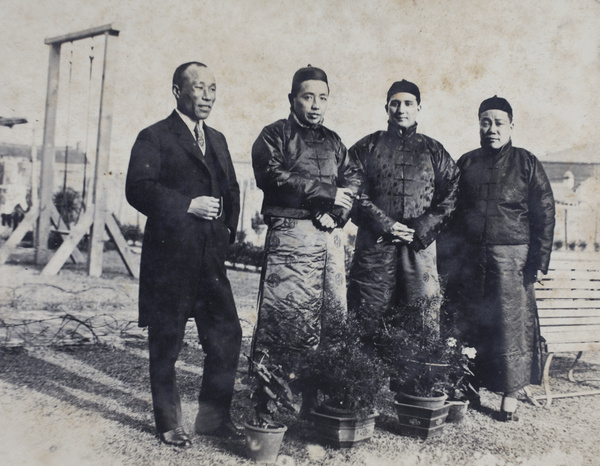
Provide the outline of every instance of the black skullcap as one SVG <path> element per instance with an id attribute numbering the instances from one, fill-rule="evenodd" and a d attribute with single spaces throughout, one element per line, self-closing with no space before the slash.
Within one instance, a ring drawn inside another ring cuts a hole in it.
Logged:
<path id="1" fill-rule="evenodd" d="M 483 101 L 480 105 L 478 113 L 480 117 L 482 113 L 488 110 L 495 109 L 503 111 L 507 113 L 512 120 L 513 115 L 513 111 L 511 106 L 507 100 L 496 95 L 493 97 L 489 98 Z"/>
<path id="2" fill-rule="evenodd" d="M 417 85 L 404 79 L 401 81 L 397 81 L 393 83 L 388 91 L 386 103 L 389 102 L 390 98 L 395 94 L 400 92 L 404 92 L 412 94 L 416 97 L 417 103 L 420 104 L 420 93 L 419 89 Z"/>
<path id="3" fill-rule="evenodd" d="M 300 69 L 296 71 L 293 77 L 292 84 L 291 97 L 295 97 L 300 88 L 300 84 L 305 81 L 310 80 L 319 80 L 325 82 L 328 86 L 328 81 L 326 73 L 322 69 L 314 67 L 309 64 L 308 66 Z"/>

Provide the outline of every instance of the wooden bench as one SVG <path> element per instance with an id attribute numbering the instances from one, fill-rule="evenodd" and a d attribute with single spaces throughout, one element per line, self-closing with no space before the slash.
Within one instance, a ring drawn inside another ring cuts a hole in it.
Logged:
<path id="1" fill-rule="evenodd" d="M 541 334 L 545 342 L 547 357 L 544 365 L 542 383 L 545 395 L 533 396 L 527 388 L 526 395 L 532 403 L 540 407 L 538 400 L 546 400 L 546 406 L 550 406 L 554 398 L 560 398 L 600 394 L 600 390 L 575 391 L 566 393 L 553 393 L 550 384 L 550 366 L 555 353 L 568 352 L 579 352 L 568 372 L 568 379 L 575 384 L 574 369 L 584 351 L 600 351 L 600 254 L 592 252 L 588 253 L 574 252 L 570 253 L 560 252 L 552 255 L 549 273 L 544 279 L 542 284 L 536 284 L 536 297 L 540 322 Z"/>

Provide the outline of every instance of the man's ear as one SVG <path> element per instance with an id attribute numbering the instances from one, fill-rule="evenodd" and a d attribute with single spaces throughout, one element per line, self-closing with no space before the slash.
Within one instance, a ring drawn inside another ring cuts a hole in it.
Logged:
<path id="1" fill-rule="evenodd" d="M 172 88 L 172 92 L 176 99 L 179 99 L 180 95 L 180 89 L 178 85 L 176 84 L 174 84 Z"/>
<path id="2" fill-rule="evenodd" d="M 386 102 L 385 106 L 385 110 L 387 114 L 389 112 L 388 108 L 388 104 Z"/>
<path id="3" fill-rule="evenodd" d="M 288 99 L 291 106 L 293 106 L 293 98 L 291 93 L 288 94 Z"/>

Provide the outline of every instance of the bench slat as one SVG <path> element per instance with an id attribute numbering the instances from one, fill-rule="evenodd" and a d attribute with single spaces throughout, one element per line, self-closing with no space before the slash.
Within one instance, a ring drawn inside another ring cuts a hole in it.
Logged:
<path id="1" fill-rule="evenodd" d="M 544 284 L 536 286 L 536 292 L 543 291 L 551 290 L 555 291 L 583 289 L 600 290 L 600 280 L 587 280 L 583 279 L 571 280 L 564 280 L 544 280 Z"/>
<path id="2" fill-rule="evenodd" d="M 543 281 L 546 282 L 552 280 L 571 280 L 575 279 L 590 280 L 596 280 L 600 279 L 599 275 L 599 271 L 572 270 L 550 270 L 548 274 L 543 277 Z"/>
<path id="3" fill-rule="evenodd" d="M 558 325 L 546 325 L 544 329 L 545 334 L 550 332 L 555 333 L 559 333 L 561 332 L 567 334 L 567 333 L 575 335 L 576 334 L 587 334 L 591 335 L 600 342 L 600 324 L 578 325 L 564 325 L 560 324 Z"/>
<path id="4" fill-rule="evenodd" d="M 550 318 L 546 317 L 544 318 L 540 317 L 540 323 L 541 327 L 556 326 L 562 326 L 585 325 L 600 325 L 600 315 L 595 317 L 560 317 Z"/>
<path id="5" fill-rule="evenodd" d="M 596 331 L 586 331 L 582 330 L 574 331 L 565 331 L 563 327 L 559 331 L 553 332 L 546 328 L 542 335 L 548 342 L 557 343 L 588 343 L 595 342 L 600 344 L 600 332 Z"/>
<path id="6" fill-rule="evenodd" d="M 554 308 L 552 309 L 538 308 L 538 314 L 540 319 L 551 318 L 558 318 L 565 317 L 563 318 L 586 317 L 593 317 L 600 316 L 600 308 L 596 308 L 588 309 L 590 308 L 574 309 L 562 309 Z"/>
<path id="7" fill-rule="evenodd" d="M 580 289 L 572 290 L 550 289 L 536 289 L 536 295 L 541 299 L 553 299 L 551 298 L 558 299 L 599 299 L 600 293 L 598 290 Z"/>
<path id="8" fill-rule="evenodd" d="M 537 302 L 537 306 L 539 310 L 550 310 L 557 309 L 569 314 L 575 310 L 579 309 L 580 310 L 588 309 L 592 310 L 596 309 L 600 309 L 600 300 L 585 300 L 563 299 L 539 299 Z"/>
<path id="9" fill-rule="evenodd" d="M 591 343 L 547 343 L 548 352 L 552 353 L 559 352 L 567 352 L 590 351 L 600 351 L 600 343 Z"/>

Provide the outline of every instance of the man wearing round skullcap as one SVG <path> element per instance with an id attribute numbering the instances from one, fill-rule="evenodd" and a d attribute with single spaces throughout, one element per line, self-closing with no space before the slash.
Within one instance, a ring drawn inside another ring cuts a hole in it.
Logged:
<path id="1" fill-rule="evenodd" d="M 252 161 L 257 185 L 264 193 L 262 211 L 268 228 L 260 289 L 259 313 L 253 340 L 253 356 L 281 366 L 289 374 L 297 371 L 308 351 L 319 346 L 323 326 L 330 312 L 347 313 L 344 261 L 345 257 L 341 229 L 346 223 L 362 179 L 358 163 L 352 158 L 336 133 L 323 126 L 323 120 L 329 97 L 328 75 L 322 70 L 310 65 L 294 73 L 289 99 L 291 112 L 288 118 L 279 120 L 265 127 L 252 147 Z M 310 399 L 314 398 L 303 393 L 303 409 L 310 410 Z M 300 388 L 301 380 L 293 384 Z"/>
<path id="2" fill-rule="evenodd" d="M 478 385 L 503 394 L 500 416 L 504 421 L 517 420 L 517 392 L 531 383 L 540 383 L 541 369 L 541 354 L 539 328 L 533 285 L 548 271 L 555 221 L 554 199 L 548 179 L 541 164 L 535 156 L 526 150 L 512 145 L 513 109 L 506 99 L 495 96 L 482 101 L 478 111 L 481 147 L 463 155 L 458 162 L 461 173 L 456 213 L 449 236 L 453 238 L 454 250 L 449 256 L 447 296 L 456 321 L 463 324 L 465 337 L 477 350 L 475 375 Z"/>
<path id="3" fill-rule="evenodd" d="M 435 240 L 454 209 L 459 173 L 454 161 L 439 142 L 417 131 L 416 119 L 421 108 L 421 97 L 419 89 L 414 83 L 404 80 L 393 83 L 388 91 L 385 107 L 388 119 L 387 130 L 377 131 L 359 140 L 349 151 L 360 160 L 366 179 L 353 219 L 358 227 L 355 252 L 351 269 L 348 296 L 349 310 L 360 320 L 365 340 L 374 339 L 381 330 L 384 319 L 392 319 L 385 325 L 401 325 L 396 318 L 402 315 L 408 306 L 427 304 L 429 312 L 425 320 L 434 332 L 439 332 L 441 296 L 436 260 Z M 391 389 L 400 389 L 392 379 Z"/>

